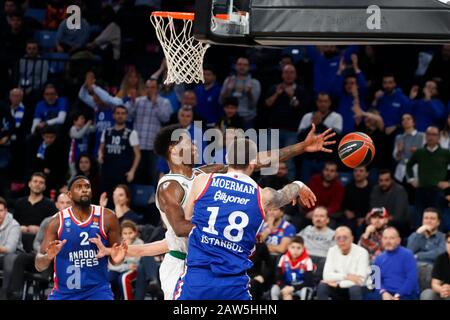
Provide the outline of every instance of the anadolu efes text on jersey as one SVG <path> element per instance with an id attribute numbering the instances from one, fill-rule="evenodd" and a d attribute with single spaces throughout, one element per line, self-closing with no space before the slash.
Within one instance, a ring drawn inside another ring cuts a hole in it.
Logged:
<path id="1" fill-rule="evenodd" d="M 54 280 L 55 284 L 52 292 L 63 294 L 82 292 L 99 287 L 105 286 L 109 284 L 107 267 L 107 257 L 97 259 L 96 257 L 98 250 L 97 246 L 89 241 L 89 238 L 96 238 L 97 234 L 101 235 L 103 244 L 108 247 L 107 238 L 103 227 L 104 219 L 103 207 L 91 205 L 91 216 L 84 222 L 78 221 L 73 214 L 71 207 L 59 212 L 60 226 L 58 230 L 58 240 L 68 240 L 55 258 L 54 267 Z"/>
<path id="2" fill-rule="evenodd" d="M 231 172 L 224 174 L 211 174 L 203 190 L 195 202 L 192 221 L 195 226 L 190 235 L 187 262 L 188 267 L 208 268 L 214 273 L 220 275 L 236 275 L 244 273 L 253 266 L 249 258 L 253 252 L 256 240 L 256 236 L 264 220 L 264 212 L 262 206 L 260 189 L 254 180 L 242 173 Z"/>

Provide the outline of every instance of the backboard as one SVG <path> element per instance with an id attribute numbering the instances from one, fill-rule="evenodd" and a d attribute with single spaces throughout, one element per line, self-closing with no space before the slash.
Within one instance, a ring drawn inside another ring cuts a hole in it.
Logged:
<path id="1" fill-rule="evenodd" d="M 450 43 L 450 3 L 445 0 L 196 0 L 195 12 L 194 35 L 199 41 L 217 44 L 256 46 L 286 46 L 304 44 L 383 44 L 394 43 L 399 44 L 426 43 L 431 44 Z M 225 14 L 229 19 L 217 19 L 218 14 Z"/>

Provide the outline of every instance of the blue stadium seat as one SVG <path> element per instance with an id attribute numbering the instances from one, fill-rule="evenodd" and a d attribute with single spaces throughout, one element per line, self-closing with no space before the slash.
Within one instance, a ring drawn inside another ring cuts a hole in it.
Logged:
<path id="1" fill-rule="evenodd" d="M 345 171 L 343 172 L 339 172 L 339 179 L 341 183 L 344 187 L 350 182 L 353 180 L 353 172 L 349 171 L 350 172 L 345 172 Z"/>
<path id="2" fill-rule="evenodd" d="M 41 31 L 36 31 L 34 35 L 34 37 L 40 47 L 44 49 L 54 48 L 56 45 L 56 36 L 57 32 L 55 31 L 43 30 Z"/>
<path id="3" fill-rule="evenodd" d="M 50 73 L 55 74 L 64 73 L 66 64 L 69 60 L 71 56 L 67 53 L 51 52 L 43 54 L 43 58 L 48 59 L 49 65 L 49 69 Z"/>
<path id="4" fill-rule="evenodd" d="M 132 207 L 147 207 L 150 203 L 154 202 L 155 192 L 155 187 L 151 185 L 144 185 L 132 184 L 131 186 L 130 184 L 131 198 L 132 198 L 131 203 Z"/>
<path id="5" fill-rule="evenodd" d="M 33 18 L 35 20 L 41 24 L 44 22 L 46 14 L 46 10 L 45 9 L 27 8 L 24 15 L 27 17 Z"/>

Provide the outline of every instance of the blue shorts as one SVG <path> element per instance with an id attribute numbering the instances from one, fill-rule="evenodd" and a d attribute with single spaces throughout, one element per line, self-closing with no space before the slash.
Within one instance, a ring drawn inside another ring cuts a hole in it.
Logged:
<path id="1" fill-rule="evenodd" d="M 77 290 L 73 292 L 62 293 L 54 289 L 52 291 L 48 296 L 48 300 L 115 300 L 109 283 L 107 286 L 103 286 L 90 289 L 86 290 Z"/>
<path id="2" fill-rule="evenodd" d="M 174 294 L 174 300 L 251 300 L 252 298 L 249 289 L 249 278 L 246 274 L 229 276 L 217 275 L 213 273 L 209 269 L 193 268 L 187 268 L 183 276 L 178 280 Z"/>

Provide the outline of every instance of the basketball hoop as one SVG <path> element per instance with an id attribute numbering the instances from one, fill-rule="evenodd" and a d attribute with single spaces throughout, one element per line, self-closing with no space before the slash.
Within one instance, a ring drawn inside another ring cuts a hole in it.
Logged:
<path id="1" fill-rule="evenodd" d="M 156 31 L 157 37 L 161 44 L 167 63 L 167 76 L 164 82 L 166 84 L 174 83 L 178 84 L 183 83 L 204 82 L 203 71 L 203 61 L 205 53 L 210 46 L 209 44 L 200 42 L 193 37 L 193 26 L 195 15 L 194 13 L 168 12 L 153 12 L 151 15 L 151 21 Z M 181 21 L 180 26 L 174 24 L 175 20 Z"/>

